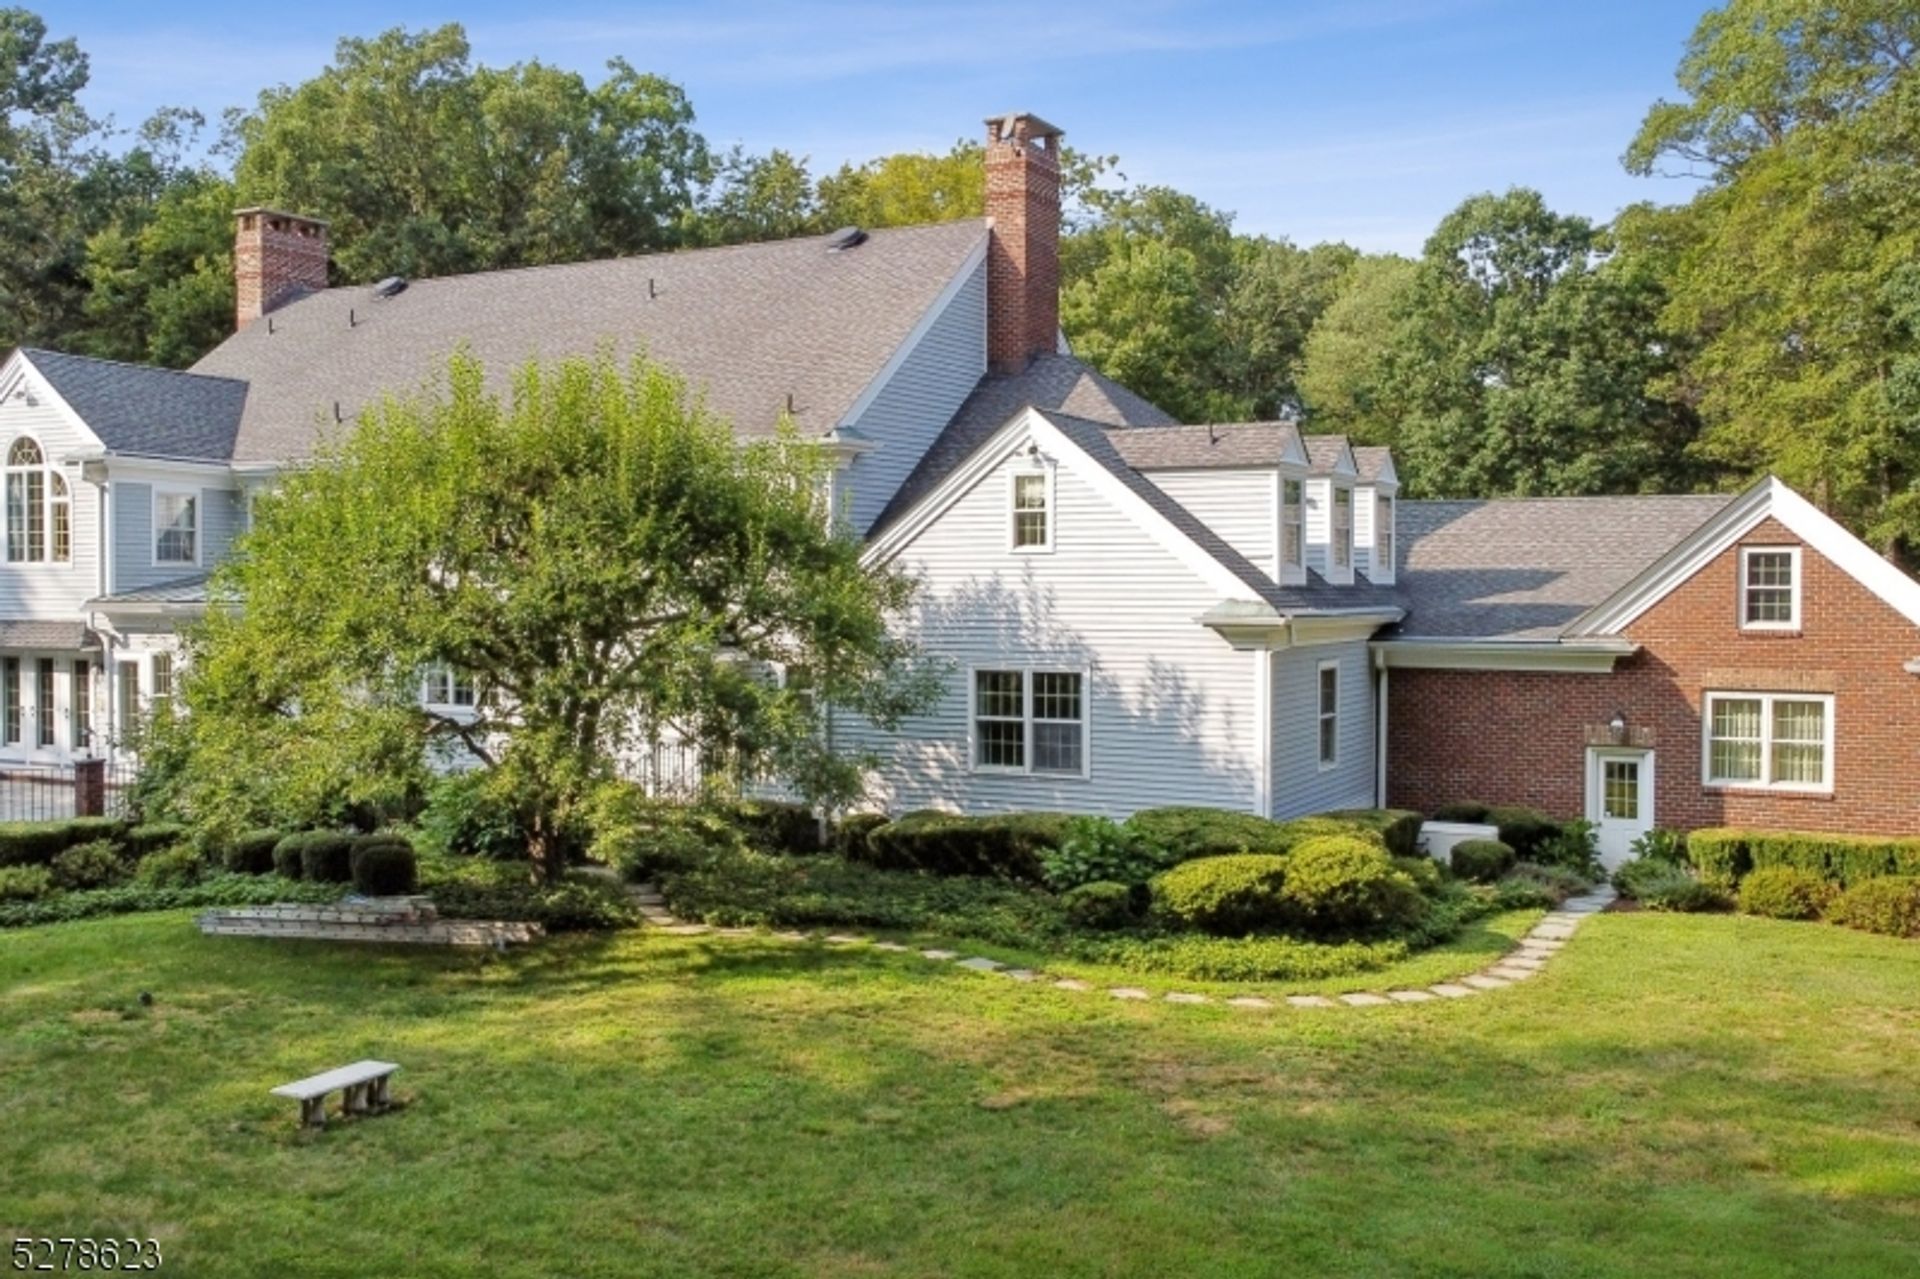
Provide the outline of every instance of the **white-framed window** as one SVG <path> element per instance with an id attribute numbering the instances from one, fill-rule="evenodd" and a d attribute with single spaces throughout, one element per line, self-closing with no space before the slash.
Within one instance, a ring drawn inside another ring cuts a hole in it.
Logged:
<path id="1" fill-rule="evenodd" d="M 1336 659 L 1319 663 L 1316 686 L 1319 766 L 1323 769 L 1334 767 L 1338 763 L 1339 745 L 1339 664 Z"/>
<path id="2" fill-rule="evenodd" d="M 1705 694 L 1703 712 L 1703 781 L 1709 786 L 1827 793 L 1833 786 L 1834 708 L 1832 695 L 1797 693 L 1713 692 Z"/>
<path id="3" fill-rule="evenodd" d="M 72 690 L 69 704 L 71 716 L 72 744 L 75 750 L 87 750 L 93 746 L 93 665 L 90 658 L 74 659 L 71 670 Z"/>
<path id="4" fill-rule="evenodd" d="M 71 498 L 67 481 L 58 469 L 49 465 L 40 444 L 31 437 L 22 435 L 10 441 L 4 461 L 6 514 L 6 561 L 13 563 L 65 563 L 71 560 Z"/>
<path id="5" fill-rule="evenodd" d="M 152 668 L 151 677 L 152 691 L 151 696 L 155 701 L 170 700 L 173 695 L 173 659 L 171 654 L 163 652 L 155 652 L 151 657 Z"/>
<path id="6" fill-rule="evenodd" d="M 1376 498 L 1374 518 L 1374 542 L 1373 561 L 1374 577 L 1393 577 L 1395 570 L 1395 547 L 1394 542 L 1395 522 L 1395 498 L 1381 493 Z"/>
<path id="7" fill-rule="evenodd" d="M 1740 558 L 1740 625 L 1743 630 L 1796 630 L 1800 624 L 1800 605 L 1801 559 L 1799 547 L 1742 547 Z"/>
<path id="8" fill-rule="evenodd" d="M 1334 487 L 1332 493 L 1332 515 L 1331 534 L 1333 563 L 1336 568 L 1349 569 L 1352 562 L 1353 534 L 1353 494 L 1350 488 Z"/>
<path id="9" fill-rule="evenodd" d="M 118 689 L 117 724 L 120 737 L 123 742 L 129 738 L 138 723 L 141 709 L 140 666 L 136 660 L 121 660 L 116 663 Z"/>
<path id="10" fill-rule="evenodd" d="M 1019 470 L 1012 474 L 1010 484 L 1011 547 L 1017 552 L 1045 552 L 1052 548 L 1053 506 L 1053 486 L 1050 472 L 1043 470 Z"/>
<path id="11" fill-rule="evenodd" d="M 423 676 L 421 699 L 425 705 L 438 708 L 471 709 L 477 704 L 475 683 L 470 675 L 443 664 L 436 664 L 427 668 Z"/>
<path id="12" fill-rule="evenodd" d="M 1281 558 L 1284 568 L 1305 569 L 1305 487 L 1302 480 L 1283 477 L 1281 481 Z"/>
<path id="13" fill-rule="evenodd" d="M 199 492 L 193 489 L 169 489 L 156 487 L 153 491 L 154 564 L 159 565 L 193 565 L 198 563 L 198 530 Z"/>
<path id="14" fill-rule="evenodd" d="M 1004 667 L 975 669 L 970 672 L 969 703 L 972 766 L 974 771 L 1083 778 L 1089 775 L 1088 671 Z"/>
<path id="15" fill-rule="evenodd" d="M 41 657 L 36 660 L 36 680 L 35 729 L 36 745 L 46 750 L 56 746 L 57 728 L 55 683 L 55 663 L 53 658 Z"/>

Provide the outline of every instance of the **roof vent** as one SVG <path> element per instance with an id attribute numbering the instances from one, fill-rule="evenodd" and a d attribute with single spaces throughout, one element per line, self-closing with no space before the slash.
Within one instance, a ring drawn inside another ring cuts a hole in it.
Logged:
<path id="1" fill-rule="evenodd" d="M 832 232 L 827 238 L 827 247 L 830 252 L 839 252 L 853 248 L 866 241 L 868 237 L 867 232 L 856 226 L 848 226 Z"/>
<path id="2" fill-rule="evenodd" d="M 375 297 L 381 299 L 390 298 L 404 291 L 408 287 L 408 282 L 404 277 L 394 276 L 381 279 L 372 286 L 372 292 Z"/>

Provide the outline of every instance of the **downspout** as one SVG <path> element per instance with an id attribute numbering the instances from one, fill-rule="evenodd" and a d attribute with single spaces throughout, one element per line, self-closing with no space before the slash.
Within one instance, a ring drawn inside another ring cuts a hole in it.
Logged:
<path id="1" fill-rule="evenodd" d="M 1388 707 L 1389 687 L 1389 669 L 1383 652 L 1375 649 L 1376 683 L 1376 710 L 1377 716 L 1375 749 L 1376 759 L 1376 794 L 1375 807 L 1384 809 L 1388 806 L 1388 754 L 1387 749 L 1389 721 Z"/>
<path id="2" fill-rule="evenodd" d="M 1255 649 L 1255 714 L 1257 774 L 1255 789 L 1255 815 L 1272 818 L 1273 765 L 1272 760 L 1273 724 L 1272 677 L 1273 652 L 1269 648 Z"/>

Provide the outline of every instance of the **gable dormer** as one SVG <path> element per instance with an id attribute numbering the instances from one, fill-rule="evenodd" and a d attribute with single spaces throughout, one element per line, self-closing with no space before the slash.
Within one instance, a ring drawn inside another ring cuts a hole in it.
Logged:
<path id="1" fill-rule="evenodd" d="M 1302 585 L 1306 579 L 1305 487 L 1312 465 L 1296 426 L 1286 421 L 1118 428 L 1107 433 L 1124 460 L 1203 523 L 1269 578 L 1283 585 Z"/>
<path id="2" fill-rule="evenodd" d="M 1353 448 L 1358 474 L 1355 498 L 1355 566 L 1374 584 L 1392 584 L 1395 580 L 1398 551 L 1397 506 L 1398 481 L 1390 450 L 1382 445 Z"/>
<path id="3" fill-rule="evenodd" d="M 1347 585 L 1354 583 L 1356 496 L 1360 470 L 1353 450 L 1345 436 L 1307 436 L 1304 441 L 1311 468 L 1306 483 L 1306 546 L 1308 566 L 1330 584 Z"/>

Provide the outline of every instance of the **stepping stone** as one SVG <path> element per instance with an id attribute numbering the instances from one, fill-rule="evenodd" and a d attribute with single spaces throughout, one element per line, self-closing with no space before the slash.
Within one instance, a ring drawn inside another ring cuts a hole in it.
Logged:
<path id="1" fill-rule="evenodd" d="M 1340 1002 L 1350 1006 L 1383 1006 L 1389 1004 L 1390 1000 L 1382 995 L 1366 992 L 1352 992 L 1339 996 Z"/>
<path id="2" fill-rule="evenodd" d="M 1562 925 L 1543 925 L 1535 928 L 1528 936 L 1526 940 L 1567 941 L 1573 936 L 1575 929 Z"/>
<path id="3" fill-rule="evenodd" d="M 1431 993 L 1447 998 L 1456 999 L 1470 996 L 1479 993 L 1475 988 L 1455 983 L 1440 983 L 1429 988 Z"/>
<path id="4" fill-rule="evenodd" d="M 1414 989 L 1415 990 L 1395 990 L 1387 992 L 1388 998 L 1396 1002 L 1409 1003 L 1425 1002 L 1433 1000 L 1436 996 L 1431 991 Z"/>
<path id="5" fill-rule="evenodd" d="M 1521 940 L 1520 947 L 1521 951 L 1537 951 L 1549 953 L 1555 952 L 1564 947 L 1566 940 L 1555 938 L 1541 938 L 1529 935 Z"/>
<path id="6" fill-rule="evenodd" d="M 1137 988 L 1112 988 L 1108 991 L 1113 998 L 1127 1000 L 1147 1000 L 1150 996 L 1146 990 Z"/>
<path id="7" fill-rule="evenodd" d="M 1030 982 L 1036 979 L 1038 975 L 1034 970 L 1018 968 L 1002 969 L 1002 975 L 1021 982 Z"/>
<path id="8" fill-rule="evenodd" d="M 1090 984 L 1082 980 L 1070 978 L 1063 978 L 1053 982 L 1054 987 L 1059 989 L 1076 992 L 1084 992 L 1093 989 Z"/>
<path id="9" fill-rule="evenodd" d="M 903 953 L 909 951 L 909 947 L 898 943 L 886 941 L 877 941 L 872 944 L 875 950 L 893 953 Z"/>
<path id="10" fill-rule="evenodd" d="M 1002 969 L 1006 966 L 998 961 L 983 957 L 971 957 L 959 961 L 957 966 L 975 971 L 986 972 L 994 972 Z"/>
<path id="11" fill-rule="evenodd" d="M 665 906 L 665 899 L 658 895 L 648 895 L 632 894 L 631 899 L 636 905 L 645 908 L 659 908 Z"/>
<path id="12" fill-rule="evenodd" d="M 1505 965 L 1501 965 L 1488 969 L 1488 975 L 1510 981 L 1519 981 L 1528 979 L 1537 975 L 1537 970 L 1530 968 L 1518 968 Z"/>
<path id="13" fill-rule="evenodd" d="M 1334 1001 L 1324 996 L 1316 995 L 1293 995 L 1286 998 L 1288 1004 L 1295 1007 L 1313 1007 L 1320 1008 L 1335 1007 Z"/>
<path id="14" fill-rule="evenodd" d="M 1544 957 L 1528 954 L 1524 951 L 1510 955 L 1501 961 L 1499 966 L 1532 969 L 1538 969 L 1544 966 L 1546 961 Z"/>
<path id="15" fill-rule="evenodd" d="M 1226 1004 L 1233 1007 L 1253 1009 L 1270 1009 L 1275 1006 L 1270 1000 L 1255 996 L 1240 996 L 1227 999 Z"/>
<path id="16" fill-rule="evenodd" d="M 808 935 L 803 932 L 792 930 L 775 932 L 774 936 L 778 939 L 793 942 L 797 942 L 809 940 Z"/>
<path id="17" fill-rule="evenodd" d="M 1494 990 L 1506 988 L 1511 983 L 1503 979 L 1483 974 L 1473 974 L 1462 979 L 1462 984 L 1482 990 Z"/>
<path id="18" fill-rule="evenodd" d="M 923 957 L 929 960 L 946 961 L 958 958 L 958 952 L 949 950 L 937 949 L 927 949 L 920 952 Z"/>
<path id="19" fill-rule="evenodd" d="M 742 937 L 755 935 L 756 929 L 744 927 L 724 927 L 715 929 L 715 935 L 725 937 Z"/>
<path id="20" fill-rule="evenodd" d="M 1183 992 L 1171 992 L 1164 996 L 1166 1002 L 1181 1004 L 1204 1004 L 1212 1002 L 1209 997 L 1202 994 Z"/>
<path id="21" fill-rule="evenodd" d="M 676 924 L 661 928 L 663 932 L 672 935 L 700 935 L 713 931 L 709 925 L 693 923 L 691 924 Z"/>
<path id="22" fill-rule="evenodd" d="M 870 939 L 861 936 L 838 934 L 831 934 L 824 939 L 827 943 L 843 945 L 863 943 Z"/>

